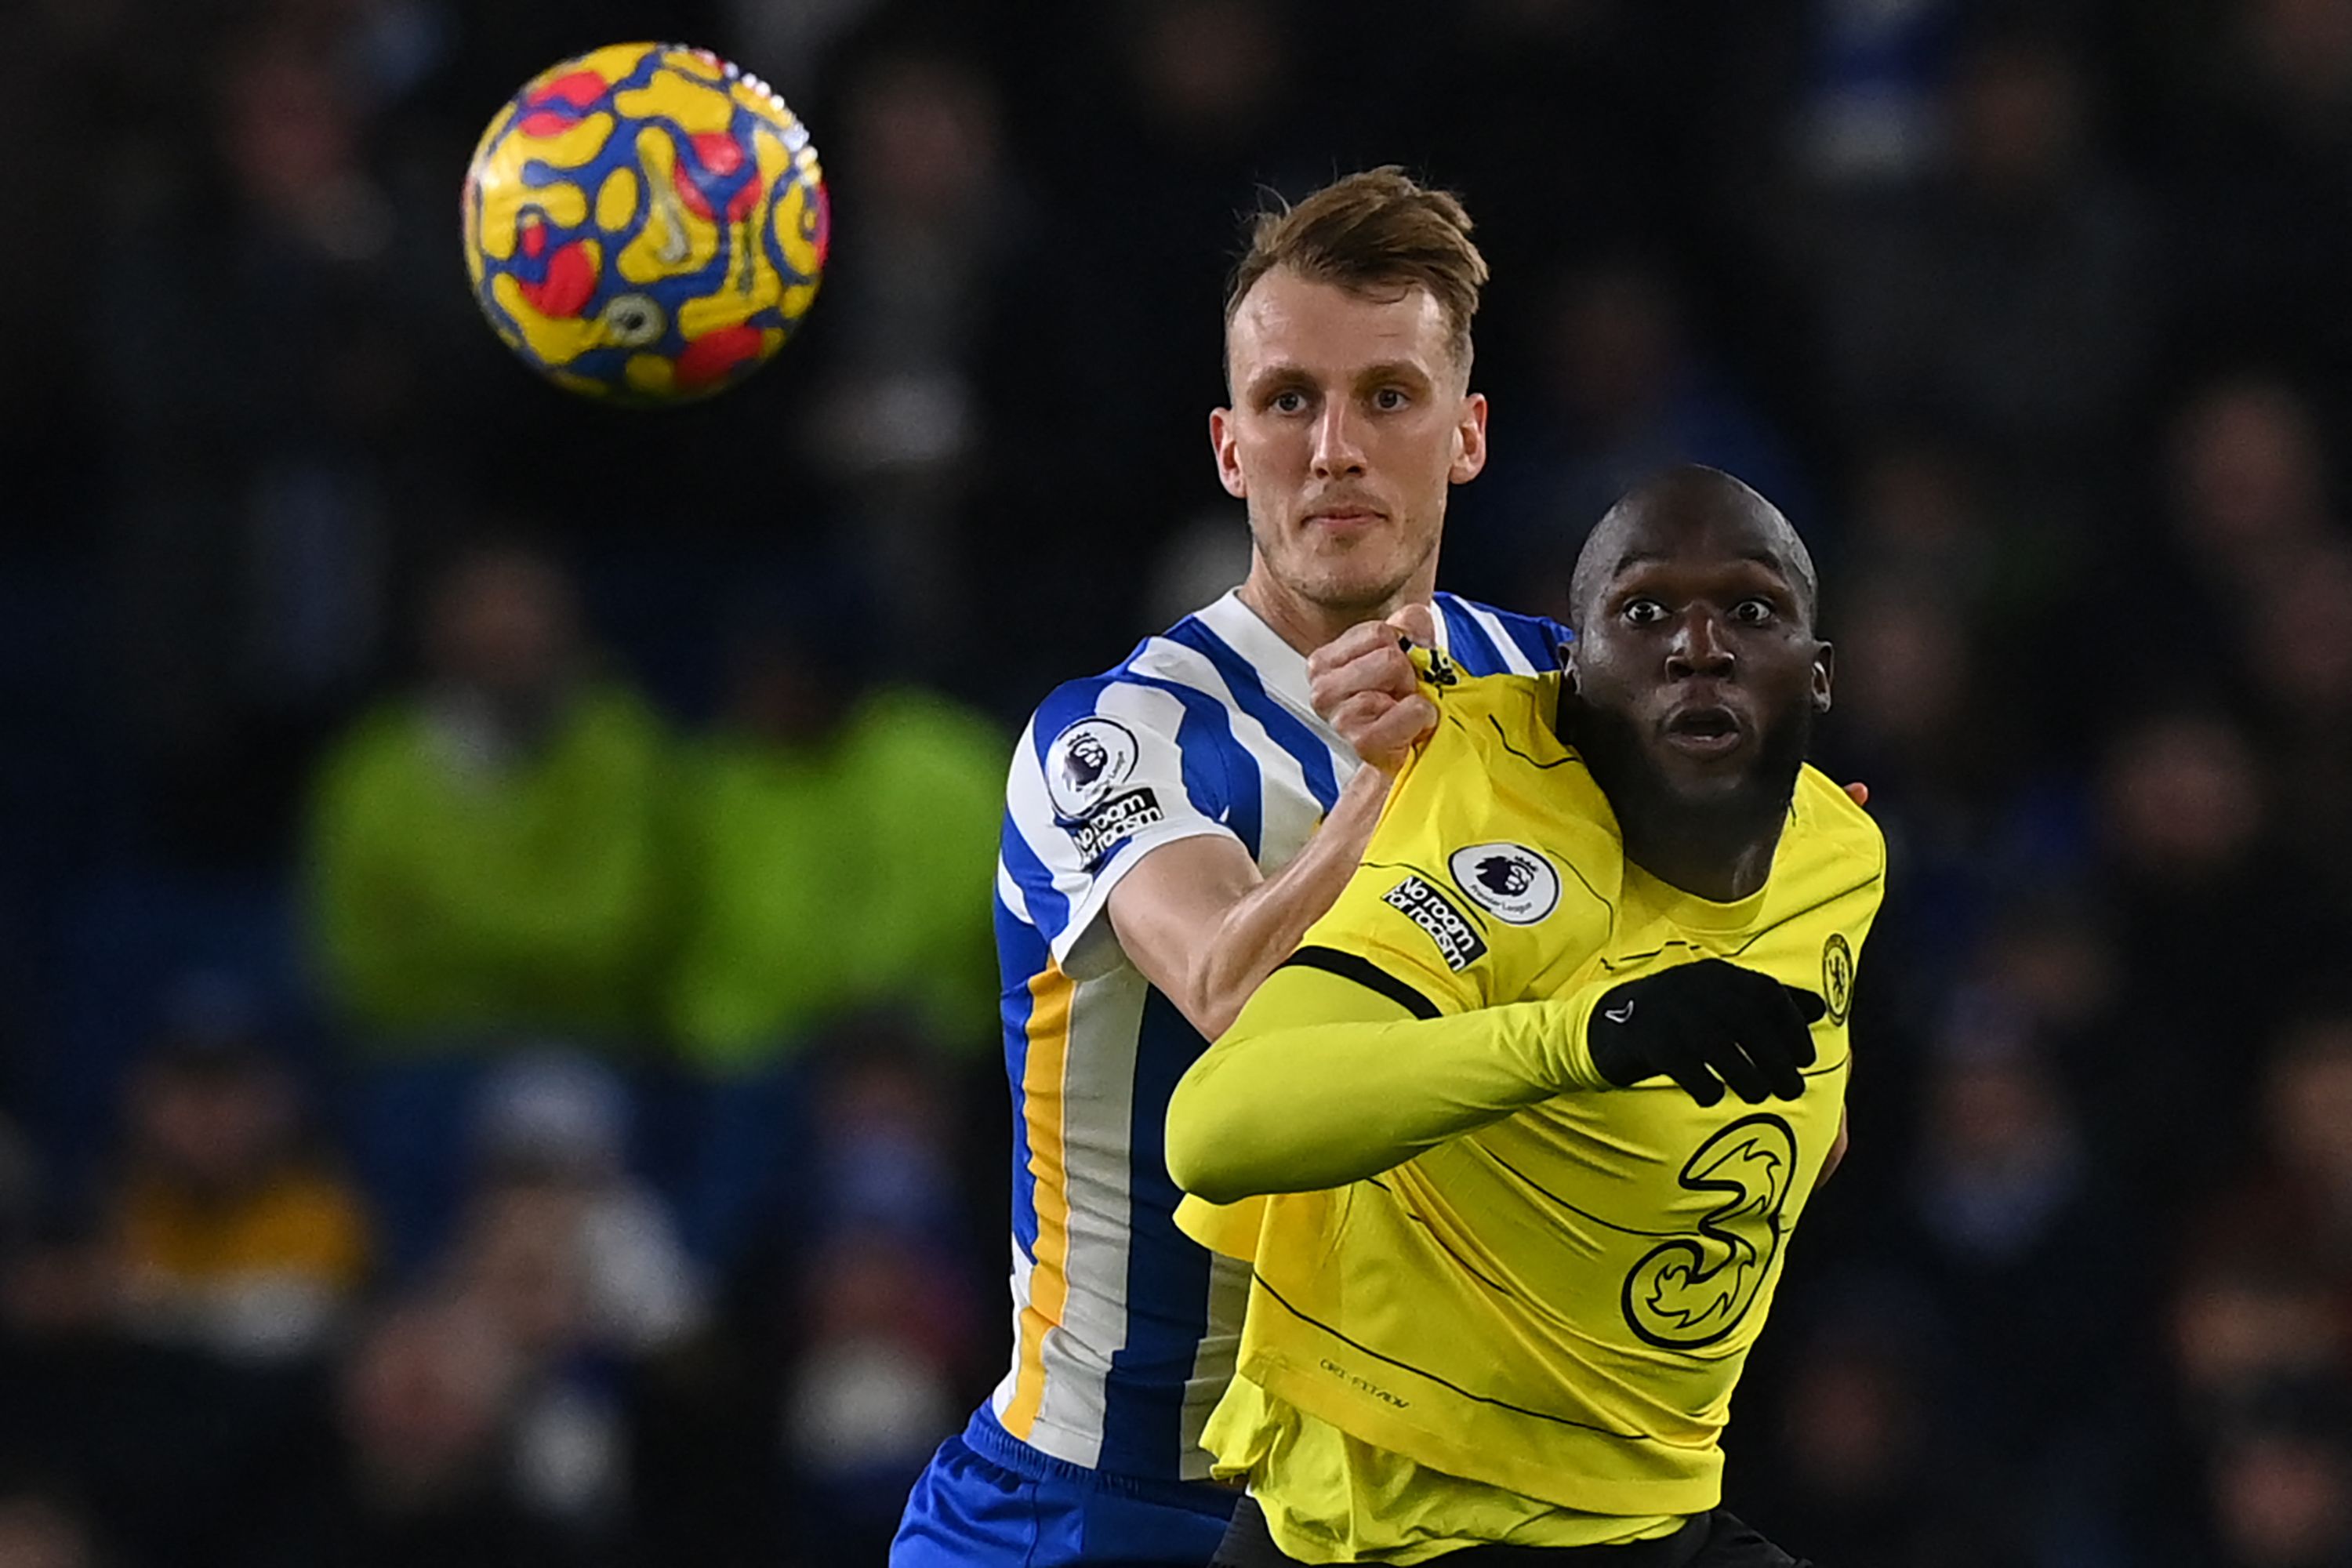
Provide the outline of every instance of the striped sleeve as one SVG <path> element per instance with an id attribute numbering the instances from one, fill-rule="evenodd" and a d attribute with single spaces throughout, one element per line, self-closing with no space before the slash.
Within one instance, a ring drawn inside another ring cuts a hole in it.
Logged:
<path id="1" fill-rule="evenodd" d="M 1241 795 L 1255 810 L 1255 794 L 1236 787 L 1230 727 L 1223 706 L 1182 687 L 1116 674 L 1066 684 L 1042 703 L 1015 752 L 1008 780 L 1003 841 L 1003 870 L 1064 972 L 1082 979 L 1114 968 L 1118 952 L 1102 916 L 1113 888 L 1152 849 L 1181 839 L 1213 834 L 1241 839 L 1229 824 Z"/>

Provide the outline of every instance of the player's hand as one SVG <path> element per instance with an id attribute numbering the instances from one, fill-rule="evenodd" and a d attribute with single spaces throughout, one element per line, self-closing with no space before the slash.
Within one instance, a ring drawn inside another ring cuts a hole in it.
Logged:
<path id="1" fill-rule="evenodd" d="M 1368 764 L 1392 774 L 1411 753 L 1412 747 L 1434 729 L 1438 716 L 1434 703 L 1420 690 L 1419 676 L 1406 651 L 1404 640 L 1428 647 L 1435 642 L 1433 610 L 1428 605 L 1405 605 L 1382 623 L 1360 623 L 1309 656 L 1310 695 L 1316 710 Z"/>
<path id="2" fill-rule="evenodd" d="M 1717 958 L 1676 966 L 1615 987 L 1603 994 L 1587 1026 L 1587 1044 L 1596 1070 L 1610 1084 L 1626 1088 L 1662 1075 L 1671 1079 L 1704 1108 L 1720 1102 L 1727 1088 L 1752 1105 L 1772 1097 L 1793 1100 L 1804 1092 L 1802 1070 L 1816 1059 L 1810 1026 L 1828 1010 L 1821 996 Z"/>
<path id="3" fill-rule="evenodd" d="M 1871 793 L 1866 784 L 1855 780 L 1842 786 L 1858 806 L 1867 807 Z"/>

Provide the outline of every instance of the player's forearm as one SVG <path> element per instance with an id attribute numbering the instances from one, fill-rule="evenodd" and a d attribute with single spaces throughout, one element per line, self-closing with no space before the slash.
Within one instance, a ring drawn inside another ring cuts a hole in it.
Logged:
<path id="1" fill-rule="evenodd" d="M 1321 1190 L 1377 1174 L 1440 1144 L 1591 1081 L 1589 1058 L 1575 1046 L 1577 1003 L 1570 1001 L 1517 1003 L 1429 1019 L 1402 1016 L 1395 1004 L 1348 978 L 1294 965 L 1276 973 L 1253 998 L 1237 1023 L 1181 1079 L 1171 1100 L 1167 1131 L 1168 1168 L 1181 1188 L 1212 1202 L 1225 1203 L 1265 1193 Z"/>
<path id="2" fill-rule="evenodd" d="M 1259 986 L 1296 949 L 1311 925 L 1331 908 L 1359 864 L 1380 817 L 1388 789 L 1388 777 L 1368 766 L 1353 775 L 1307 846 L 1281 872 L 1257 885 L 1233 905 L 1198 953 L 1187 995 L 1177 1000 L 1201 1033 L 1213 1039 L 1231 1027 Z"/>

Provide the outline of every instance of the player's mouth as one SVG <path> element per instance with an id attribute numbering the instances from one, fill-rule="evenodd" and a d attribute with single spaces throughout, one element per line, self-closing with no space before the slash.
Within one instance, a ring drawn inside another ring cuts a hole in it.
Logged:
<path id="1" fill-rule="evenodd" d="M 1748 736 L 1747 727 L 1733 709 L 1718 704 L 1694 704 L 1675 710 L 1662 725 L 1662 740 L 1669 749 L 1698 760 L 1715 760 L 1730 754 L 1743 747 Z"/>
<path id="2" fill-rule="evenodd" d="M 1349 538 L 1368 531 L 1385 521 L 1386 515 L 1380 508 L 1365 502 L 1347 499 L 1320 504 L 1303 517 L 1303 526 L 1308 530 L 1343 538 Z"/>

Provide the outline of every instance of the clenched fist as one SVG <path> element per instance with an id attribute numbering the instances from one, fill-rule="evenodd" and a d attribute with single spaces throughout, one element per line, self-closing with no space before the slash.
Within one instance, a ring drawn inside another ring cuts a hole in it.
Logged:
<path id="1" fill-rule="evenodd" d="M 1367 763 L 1392 775 L 1437 721 L 1436 704 L 1419 689 L 1419 676 L 1405 650 L 1406 640 L 1426 647 L 1435 643 L 1434 612 L 1427 603 L 1402 606 L 1384 622 L 1358 624 L 1314 652 L 1308 659 L 1311 698 L 1316 710 Z"/>

